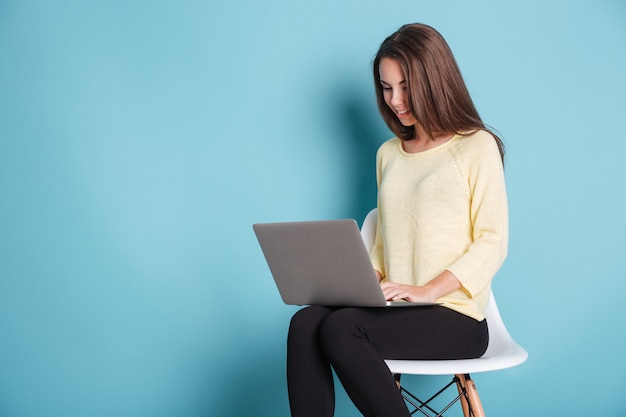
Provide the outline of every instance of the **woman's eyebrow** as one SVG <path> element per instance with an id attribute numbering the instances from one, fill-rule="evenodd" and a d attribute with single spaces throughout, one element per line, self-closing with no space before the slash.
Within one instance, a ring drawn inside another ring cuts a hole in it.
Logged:
<path id="1" fill-rule="evenodd" d="M 390 85 L 391 84 L 381 79 L 380 81 L 381 83 L 386 85 Z M 406 84 L 406 80 L 403 80 L 398 84 L 403 85 L 401 84 Z"/>

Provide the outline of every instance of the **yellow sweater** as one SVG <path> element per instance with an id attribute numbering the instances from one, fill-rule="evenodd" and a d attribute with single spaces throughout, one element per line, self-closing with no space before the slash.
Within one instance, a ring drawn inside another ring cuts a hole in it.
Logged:
<path id="1" fill-rule="evenodd" d="M 452 272 L 461 283 L 462 288 L 438 300 L 444 306 L 481 321 L 484 317 L 484 309 L 488 300 L 492 279 L 506 258 L 508 242 L 508 212 L 503 168 L 496 142 L 487 131 L 478 131 L 464 136 L 458 135 L 441 145 L 419 153 L 408 153 L 403 150 L 400 139 L 394 138 L 382 144 L 377 153 L 378 210 L 378 224 L 375 243 L 371 253 L 372 265 L 389 281 L 415 285 L 424 285 L 445 270 Z"/>

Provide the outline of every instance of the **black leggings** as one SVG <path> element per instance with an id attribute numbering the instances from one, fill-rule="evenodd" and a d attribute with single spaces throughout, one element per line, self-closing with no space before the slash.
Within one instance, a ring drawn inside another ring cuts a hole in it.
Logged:
<path id="1" fill-rule="evenodd" d="M 479 357 L 485 352 L 488 342 L 488 331 L 486 321 L 480 322 L 442 306 L 424 307 L 371 308 L 334 308 L 315 306 L 299 310 L 291 320 L 287 345 L 287 370 L 288 390 L 292 417 L 329 417 L 333 415 L 335 399 L 331 365 L 354 404 L 365 417 L 393 417 L 410 415 L 384 359 L 458 359 Z"/>

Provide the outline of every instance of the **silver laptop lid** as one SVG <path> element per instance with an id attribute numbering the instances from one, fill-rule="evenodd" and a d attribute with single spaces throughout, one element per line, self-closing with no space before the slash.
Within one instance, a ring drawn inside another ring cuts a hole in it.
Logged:
<path id="1" fill-rule="evenodd" d="M 392 306 L 394 307 L 431 306 L 439 303 L 413 303 L 401 301 L 390 302 L 385 300 L 363 241 L 356 220 L 339 220 L 255 224 L 253 227 L 281 296 L 285 304 L 341 306 L 378 307 Z"/>
<path id="2" fill-rule="evenodd" d="M 283 300 L 287 304 L 304 305 L 351 306 L 387 306 L 356 222 L 348 218 L 347 220 L 334 220 L 254 224 L 253 227 L 269 267 Z"/>

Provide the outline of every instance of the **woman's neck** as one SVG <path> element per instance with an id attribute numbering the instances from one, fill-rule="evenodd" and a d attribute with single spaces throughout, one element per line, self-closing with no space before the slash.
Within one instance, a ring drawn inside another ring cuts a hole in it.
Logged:
<path id="1" fill-rule="evenodd" d="M 430 137 L 426 132 L 421 124 L 417 123 L 415 126 L 415 135 L 413 139 L 403 141 L 402 145 L 405 152 L 412 153 L 422 152 L 440 145 L 451 139 L 454 135 L 454 133 L 435 133 L 434 137 Z"/>

